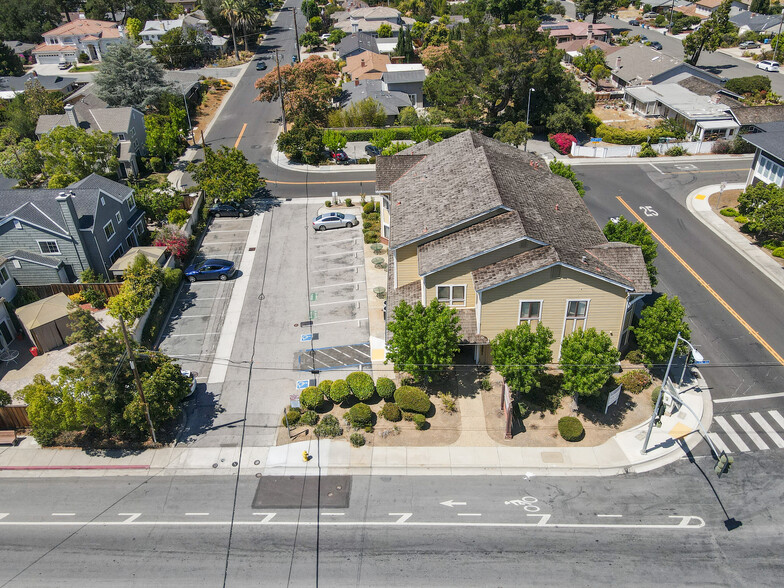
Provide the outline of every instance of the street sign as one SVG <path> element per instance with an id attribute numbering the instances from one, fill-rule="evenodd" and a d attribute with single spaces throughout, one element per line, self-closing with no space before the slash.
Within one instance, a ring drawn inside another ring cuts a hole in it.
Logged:
<path id="1" fill-rule="evenodd" d="M 301 342 L 309 342 L 313 340 L 313 335 L 311 334 L 302 334 L 301 337 Z"/>
<path id="2" fill-rule="evenodd" d="M 308 380 L 298 380 L 296 383 L 296 389 L 299 390 L 303 390 L 309 386 L 310 381 Z"/>
<path id="3" fill-rule="evenodd" d="M 290 396 L 290 406 L 292 409 L 296 408 L 300 408 L 301 404 L 300 403 L 299 396 L 295 394 L 291 395 Z"/>
<path id="4" fill-rule="evenodd" d="M 610 392 L 605 409 L 605 414 L 607 414 L 609 407 L 615 404 L 618 400 L 620 396 L 622 390 L 622 386 L 618 386 L 617 388 Z"/>
<path id="5" fill-rule="evenodd" d="M 702 360 L 700 361 L 693 361 L 693 365 L 706 365 L 710 363 L 710 361 L 708 360 Z"/>

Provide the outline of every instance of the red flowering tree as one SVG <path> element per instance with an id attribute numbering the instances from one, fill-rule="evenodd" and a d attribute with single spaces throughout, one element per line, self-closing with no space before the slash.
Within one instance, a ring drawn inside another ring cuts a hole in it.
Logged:
<path id="1" fill-rule="evenodd" d="M 182 233 L 167 225 L 160 230 L 154 241 L 154 246 L 166 247 L 167 254 L 173 255 L 179 262 L 183 262 L 187 258 L 189 251 L 189 244 L 188 240 Z"/>
<path id="2" fill-rule="evenodd" d="M 578 142 L 573 135 L 566 133 L 558 133 L 548 136 L 551 147 L 564 155 L 568 155 L 571 151 L 571 145 Z"/>

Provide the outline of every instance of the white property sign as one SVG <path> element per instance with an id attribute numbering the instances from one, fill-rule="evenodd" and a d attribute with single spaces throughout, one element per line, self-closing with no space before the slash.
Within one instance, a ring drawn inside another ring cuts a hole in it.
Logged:
<path id="1" fill-rule="evenodd" d="M 609 407 L 616 403 L 620 396 L 622 390 L 622 386 L 619 386 L 611 392 L 608 396 L 607 403 L 605 409 L 605 414 L 607 414 Z"/>

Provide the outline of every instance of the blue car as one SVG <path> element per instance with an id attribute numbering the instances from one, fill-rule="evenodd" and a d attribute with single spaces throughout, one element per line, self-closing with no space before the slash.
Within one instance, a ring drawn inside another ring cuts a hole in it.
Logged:
<path id="1" fill-rule="evenodd" d="M 235 264 L 231 261 L 219 259 L 208 259 L 199 263 L 191 265 L 185 270 L 185 276 L 189 282 L 194 282 L 198 280 L 213 280 L 217 279 L 224 281 L 233 276 L 236 272 Z"/>

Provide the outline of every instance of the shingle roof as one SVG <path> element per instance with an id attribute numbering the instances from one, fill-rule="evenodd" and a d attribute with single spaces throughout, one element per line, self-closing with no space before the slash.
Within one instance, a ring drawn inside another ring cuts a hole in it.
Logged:
<path id="1" fill-rule="evenodd" d="M 743 106 L 733 107 L 732 111 L 740 125 L 755 125 L 763 123 L 779 122 L 784 121 L 784 105 L 769 105 L 767 106 Z"/>
<path id="2" fill-rule="evenodd" d="M 388 91 L 383 89 L 383 85 L 381 79 L 361 79 L 358 85 L 353 81 L 344 83 L 342 87 L 344 94 L 341 99 L 342 104 L 347 105 L 359 102 L 367 98 L 372 98 L 378 101 L 383 108 L 387 116 L 395 116 L 399 114 L 400 109 L 411 105 L 411 101 L 407 94 L 399 91 Z"/>
<path id="3" fill-rule="evenodd" d="M 544 246 L 505 259 L 493 264 L 477 269 L 472 273 L 475 289 L 479 291 L 494 287 L 515 278 L 558 263 L 559 259 L 554 246 Z"/>
<path id="4" fill-rule="evenodd" d="M 381 78 L 386 84 L 403 83 L 411 83 L 424 82 L 426 76 L 424 69 L 414 69 L 416 70 L 394 71 L 388 71 L 382 74 Z"/>
<path id="5" fill-rule="evenodd" d="M 347 36 L 336 46 L 336 50 L 341 58 L 350 53 L 358 49 L 371 51 L 375 53 L 379 53 L 378 46 L 375 38 L 367 33 L 358 32 Z"/>
<path id="6" fill-rule="evenodd" d="M 25 250 L 18 249 L 4 254 L 4 257 L 8 260 L 18 259 L 49 267 L 56 268 L 63 264 L 63 261 L 56 257 L 45 256 Z"/>
<path id="7" fill-rule="evenodd" d="M 24 92 L 25 81 L 38 80 L 45 90 L 62 90 L 76 83 L 77 79 L 73 77 L 36 75 L 33 73 L 29 73 L 23 76 L 0 76 L 0 90 L 13 90 L 17 92 Z"/>
<path id="8" fill-rule="evenodd" d="M 602 263 L 609 266 L 616 272 L 630 282 L 637 293 L 650 293 L 652 289 L 642 253 L 640 247 L 622 242 L 610 242 L 598 246 L 586 249 L 587 253 L 595 257 Z"/>
<path id="9" fill-rule="evenodd" d="M 642 83 L 654 76 L 665 72 L 682 63 L 682 61 L 661 52 L 639 44 L 634 44 L 622 48 L 614 53 L 608 64 L 612 70 L 612 74 L 628 83 Z"/>
<path id="10" fill-rule="evenodd" d="M 361 52 L 363 53 L 347 57 L 346 64 L 342 69 L 342 72 L 349 75 L 353 79 L 380 79 L 385 71 L 386 65 L 391 62 L 389 56 L 367 51 Z"/>
<path id="11" fill-rule="evenodd" d="M 779 26 L 781 19 L 780 14 L 772 15 L 766 15 L 754 13 L 747 11 L 742 11 L 728 19 L 739 28 L 745 26 L 749 28 L 749 30 L 757 32 L 767 31 Z"/>
<path id="12" fill-rule="evenodd" d="M 408 155 L 405 151 L 392 156 L 378 156 L 376 160 L 376 190 L 383 192 L 390 191 L 392 183 L 402 176 L 406 172 L 424 158 L 424 155 Z"/>
<path id="13" fill-rule="evenodd" d="M 89 131 L 109 132 L 115 134 L 128 132 L 131 125 L 131 119 L 135 110 L 133 107 L 92 107 L 90 101 L 84 99 L 72 104 L 79 127 Z M 56 127 L 72 126 L 67 114 L 58 114 L 56 115 L 43 115 L 39 118 L 36 128 L 36 134 L 41 135 L 47 133 Z"/>
<path id="14" fill-rule="evenodd" d="M 763 123 L 757 126 L 762 132 L 745 134 L 743 137 L 749 143 L 755 146 L 781 160 L 784 160 L 784 123 Z"/>
<path id="15" fill-rule="evenodd" d="M 461 339 L 459 343 L 470 344 L 485 344 L 490 341 L 486 337 L 477 333 L 477 322 L 475 309 L 472 308 L 468 309 L 457 309 L 457 313 L 461 329 L 459 335 Z"/>

